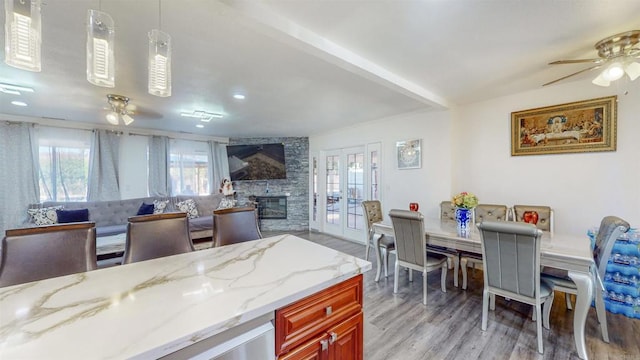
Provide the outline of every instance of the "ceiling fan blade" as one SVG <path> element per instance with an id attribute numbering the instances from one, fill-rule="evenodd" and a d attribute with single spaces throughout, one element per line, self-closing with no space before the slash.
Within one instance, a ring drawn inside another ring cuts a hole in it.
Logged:
<path id="1" fill-rule="evenodd" d="M 559 61 L 550 62 L 549 65 L 565 64 L 584 63 L 592 62 L 595 63 L 600 63 L 605 61 L 605 59 L 600 58 L 596 58 L 594 59 L 585 59 L 565 60 L 557 60 Z"/>
<path id="2" fill-rule="evenodd" d="M 584 69 L 574 73 L 568 75 L 557 79 L 547 83 L 546 83 L 541 86 L 545 86 L 550 85 L 568 78 L 574 76 L 588 71 L 597 69 L 601 67 L 603 65 L 594 65 L 594 66 Z"/>

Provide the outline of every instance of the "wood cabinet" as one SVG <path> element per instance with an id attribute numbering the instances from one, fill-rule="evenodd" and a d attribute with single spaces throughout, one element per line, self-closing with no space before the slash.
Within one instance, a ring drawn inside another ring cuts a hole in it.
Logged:
<path id="1" fill-rule="evenodd" d="M 363 291 L 362 274 L 352 278 L 276 311 L 275 319 L 276 327 L 276 356 L 282 360 L 316 359 L 321 360 L 337 359 L 346 360 L 352 359 L 359 360 L 363 359 L 363 324 L 362 301 Z"/>

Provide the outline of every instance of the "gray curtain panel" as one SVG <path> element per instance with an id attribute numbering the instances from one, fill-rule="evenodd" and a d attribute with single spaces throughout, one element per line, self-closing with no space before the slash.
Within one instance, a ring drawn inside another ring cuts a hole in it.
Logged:
<path id="1" fill-rule="evenodd" d="M 0 122 L 0 175 L 0 222 L 0 234 L 4 234 L 5 230 L 20 227 L 27 219 L 27 209 L 30 204 L 39 202 L 38 163 L 37 159 L 38 149 L 33 129 L 33 125 L 28 123 L 18 123 Z"/>
<path id="2" fill-rule="evenodd" d="M 169 138 L 166 136 L 152 136 L 149 140 L 149 173 L 148 177 L 149 195 L 152 196 L 167 197 L 171 195 L 171 185 L 169 169 L 170 158 L 169 147 Z"/>
<path id="3" fill-rule="evenodd" d="M 95 130 L 90 152 L 91 156 L 89 168 L 88 188 L 87 201 L 96 201 L 119 200 L 120 196 L 118 171 L 119 155 L 120 134 L 112 131 L 104 130 Z"/>
<path id="4" fill-rule="evenodd" d="M 226 144 L 211 140 L 208 143 L 209 172 L 210 186 L 209 193 L 214 194 L 218 192 L 222 179 L 229 176 L 229 171 L 226 146 Z"/>

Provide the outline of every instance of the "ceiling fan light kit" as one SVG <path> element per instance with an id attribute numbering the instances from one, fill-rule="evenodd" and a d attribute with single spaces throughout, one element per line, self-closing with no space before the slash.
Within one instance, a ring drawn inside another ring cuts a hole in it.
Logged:
<path id="1" fill-rule="evenodd" d="M 555 61 L 549 64 L 554 65 L 559 64 L 594 63 L 595 65 L 591 67 L 550 82 L 543 85 L 549 85 L 572 76 L 591 70 L 604 68 L 592 82 L 595 85 L 606 87 L 612 82 L 620 79 L 626 74 L 632 82 L 640 76 L 640 65 L 637 61 L 640 56 L 640 30 L 633 30 L 608 37 L 596 43 L 594 47 L 598 52 L 600 58 L 592 59 L 565 60 Z"/>
<path id="2" fill-rule="evenodd" d="M 5 60 L 6 64 L 20 69 L 35 72 L 41 72 L 41 0 L 5 0 Z"/>
<path id="3" fill-rule="evenodd" d="M 86 57 L 87 61 L 87 80 L 91 83 L 98 86 L 112 88 L 115 86 L 114 47 L 114 22 L 109 14 L 96 10 L 88 10 L 87 29 Z"/>
<path id="4" fill-rule="evenodd" d="M 129 98 L 121 95 L 112 94 L 108 94 L 107 99 L 112 111 L 109 112 L 105 117 L 108 122 L 116 127 L 118 125 L 121 119 L 123 123 L 127 126 L 134 122 L 134 118 L 131 117 L 129 110 L 126 108 L 129 104 Z"/>

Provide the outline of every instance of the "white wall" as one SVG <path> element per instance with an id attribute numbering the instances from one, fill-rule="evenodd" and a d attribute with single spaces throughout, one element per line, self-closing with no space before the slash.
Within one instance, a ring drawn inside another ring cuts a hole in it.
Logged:
<path id="1" fill-rule="evenodd" d="M 481 202 L 511 205 L 515 204 L 548 205 L 555 210 L 555 230 L 562 233 L 585 234 L 589 227 L 597 226 L 603 217 L 609 215 L 619 216 L 633 224 L 640 224 L 640 143 L 637 139 L 640 129 L 640 82 L 615 84 L 608 88 L 595 86 L 583 80 L 464 106 L 455 111 L 454 132 L 454 160 L 452 186 L 453 192 L 464 191 L 476 192 Z M 613 95 L 618 95 L 617 151 L 589 153 L 528 156 L 510 156 L 510 116 L 511 112 Z"/>
<path id="2" fill-rule="evenodd" d="M 450 199 L 455 192 L 466 191 L 477 193 L 481 203 L 547 205 L 555 210 L 555 232 L 583 235 L 590 227 L 597 226 L 604 215 L 617 215 L 630 222 L 632 226 L 640 224 L 640 106 L 640 82 L 615 84 L 608 88 L 601 88 L 582 80 L 467 105 L 448 111 L 410 114 L 379 120 L 310 137 L 310 153 L 380 141 L 383 147 L 383 204 L 385 212 L 392 208 L 408 209 L 408 202 L 419 201 L 421 213 L 429 217 L 437 217 L 440 201 Z M 510 112 L 608 96 L 618 95 L 617 152 L 605 152 L 511 157 Z M 423 141 L 423 168 L 414 170 L 397 170 L 395 162 L 395 141 L 419 138 Z"/>
<path id="3" fill-rule="evenodd" d="M 330 133 L 309 137 L 310 153 L 378 142 L 382 144 L 382 196 L 383 210 L 386 214 L 392 208 L 408 209 L 410 202 L 418 202 L 422 213 L 426 216 L 437 217 L 439 213 L 439 202 L 450 198 L 451 166 L 450 144 L 451 122 L 449 112 L 444 111 L 407 114 L 375 121 L 347 128 L 342 128 Z M 412 139 L 422 139 L 422 167 L 418 169 L 397 170 L 395 141 Z"/>

